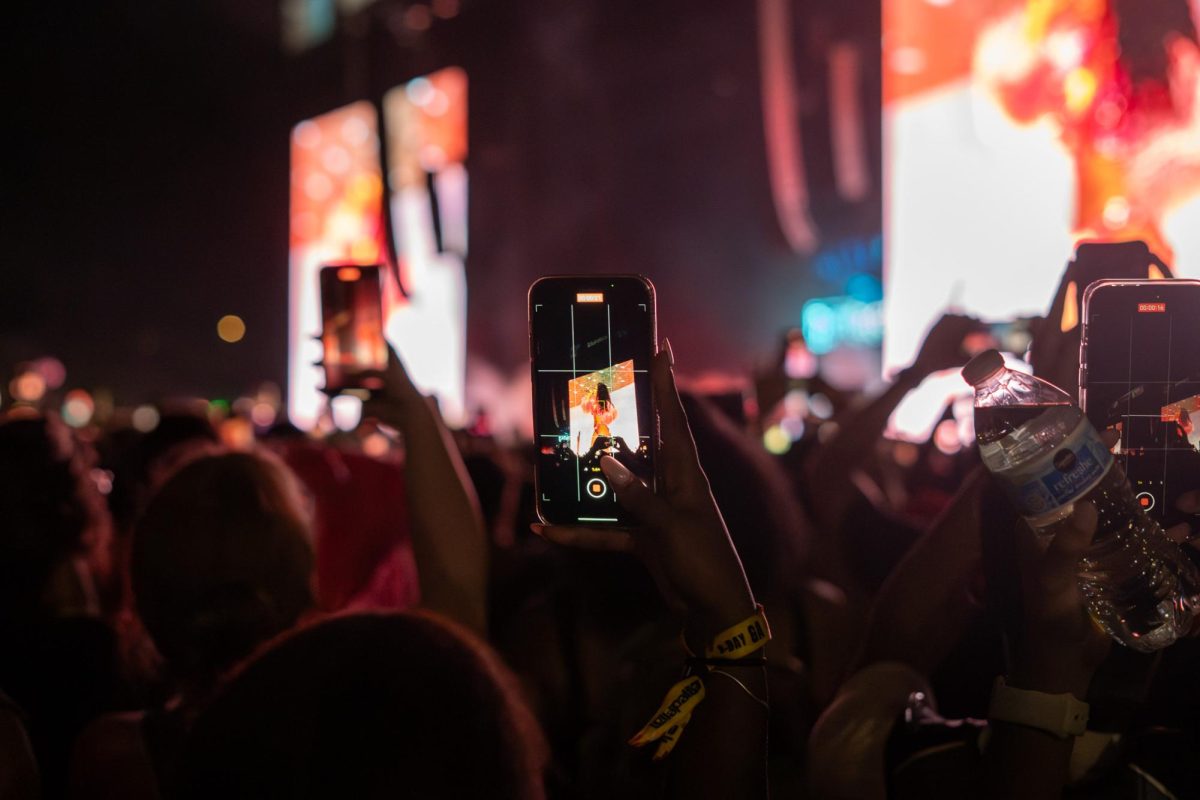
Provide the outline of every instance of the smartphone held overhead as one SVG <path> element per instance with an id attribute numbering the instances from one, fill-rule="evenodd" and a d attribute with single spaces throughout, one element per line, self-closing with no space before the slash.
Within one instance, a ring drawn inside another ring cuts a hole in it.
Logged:
<path id="1" fill-rule="evenodd" d="M 1119 437 L 1113 453 L 1129 478 L 1141 507 L 1168 527 L 1187 520 L 1195 528 L 1197 519 L 1178 510 L 1179 496 L 1200 488 L 1200 280 L 1123 281 L 1107 280 L 1093 283 L 1084 294 L 1079 384 L 1081 404 L 1094 427 Z"/>
<path id="2" fill-rule="evenodd" d="M 533 386 L 534 420 L 537 439 L 536 508 L 544 523 L 618 525 L 628 522 L 599 464 L 602 457 L 611 455 L 644 481 L 653 486 L 655 448 L 655 418 L 650 394 L 649 363 L 656 350 L 655 294 L 652 284 L 641 276 L 566 276 L 542 278 L 529 291 L 530 352 Z"/>
<path id="3" fill-rule="evenodd" d="M 382 373 L 387 367 L 387 345 L 383 333 L 382 270 L 378 265 L 347 265 L 327 265 L 320 270 L 319 280 L 323 328 L 321 335 L 325 381 L 324 392 L 330 396 L 346 393 L 364 395 L 382 387 Z"/>

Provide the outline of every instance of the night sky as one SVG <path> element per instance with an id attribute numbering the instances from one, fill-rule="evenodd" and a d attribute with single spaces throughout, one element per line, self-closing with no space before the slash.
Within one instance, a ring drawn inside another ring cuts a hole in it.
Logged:
<path id="1" fill-rule="evenodd" d="M 740 369 L 770 352 L 807 297 L 841 292 L 812 275 L 810 260 L 789 252 L 774 220 L 762 141 L 754 4 L 668 0 L 660 3 L 532 0 L 522 3 L 466 0 L 460 15 L 418 35 L 402 27 L 403 3 L 380 2 L 326 44 L 298 57 L 280 48 L 278 9 L 270 1 L 157 3 L 120 2 L 27 10 L 5 26 L 9 144 L 5 147 L 3 244 L 7 259 L 0 274 L 0 369 L 6 377 L 17 360 L 53 353 L 67 364 L 69 386 L 110 387 L 125 404 L 180 395 L 234 396 L 267 379 L 284 384 L 286 328 L 288 133 L 294 123 L 442 66 L 462 64 L 471 80 L 471 255 L 468 263 L 469 347 L 479 356 L 515 373 L 526 358 L 524 294 L 539 273 L 644 272 L 658 284 L 661 331 L 671 337 L 680 361 L 699 369 Z M 871 44 L 878 41 L 877 5 L 855 2 L 809 12 L 798 23 L 799 72 L 815 214 L 828 243 L 879 232 L 879 192 L 858 206 L 822 201 L 830 181 L 820 53 L 830 38 L 850 32 Z M 232 346 L 216 337 L 216 321 L 229 312 L 245 318 L 248 335 Z M 879 96 L 876 84 L 865 88 L 866 104 Z M 877 108 L 869 138 L 878 147 Z"/>
<path id="2" fill-rule="evenodd" d="M 206 2 L 161 4 L 82 4 L 28 20 L 6 50 L 18 62 L 6 71 L 18 78 L 10 115 L 18 144 L 10 142 L 5 173 L 5 251 L 0 350 L 6 370 L 14 359 L 51 353 L 65 361 L 70 385 L 109 385 L 129 403 L 170 394 L 229 394 L 249 388 L 256 379 L 282 379 L 286 313 L 280 299 L 286 276 L 288 116 L 295 102 L 272 91 L 287 75 L 274 40 L 237 27 L 208 11 Z M 225 345 L 215 334 L 216 319 L 229 312 L 245 317 L 249 333 L 240 345 Z"/>

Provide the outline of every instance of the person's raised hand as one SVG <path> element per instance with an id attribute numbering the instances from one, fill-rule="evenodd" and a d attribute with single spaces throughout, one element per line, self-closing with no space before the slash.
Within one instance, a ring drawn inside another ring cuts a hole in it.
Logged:
<path id="1" fill-rule="evenodd" d="M 668 602 L 687 614 L 689 634 L 704 643 L 716 633 L 754 614 L 755 602 L 740 561 L 703 472 L 673 376 L 673 360 L 668 341 L 652 361 L 650 371 L 661 430 L 661 443 L 658 454 L 658 489 L 657 493 L 616 460 L 605 455 L 600 466 L 611 484 L 618 502 L 637 523 L 631 532 L 610 529 L 533 525 L 534 532 L 556 543 L 584 548 L 634 551 L 647 565 Z"/>
<path id="2" fill-rule="evenodd" d="M 414 403 L 423 403 L 427 401 L 412 381 L 403 363 L 393 348 L 389 344 L 387 366 L 382 376 L 384 380 L 383 388 L 373 393 L 370 398 L 363 402 L 362 415 L 364 419 L 373 418 L 387 425 L 397 428 L 401 427 L 407 409 L 411 408 Z"/>
<path id="3" fill-rule="evenodd" d="M 1111 640 L 1089 616 L 1078 583 L 1078 563 L 1091 544 L 1097 525 L 1097 511 L 1090 502 L 1080 502 L 1069 518 L 1055 526 L 1053 539 L 1043 548 L 1038 536 L 1023 522 L 1018 523 L 1018 549 L 1021 570 L 1024 629 L 1017 647 L 1012 684 L 1022 688 L 1054 693 L 1070 692 L 1080 699 L 1085 696 L 1092 675 L 1111 647 Z"/>
<path id="4" fill-rule="evenodd" d="M 972 317 L 954 314 L 944 314 L 933 326 L 928 333 L 911 368 L 925 375 L 943 370 L 963 366 L 969 358 L 962 347 L 966 337 L 979 329 L 980 323 Z"/>
<path id="5" fill-rule="evenodd" d="M 412 548 L 420 579 L 422 605 L 462 623 L 480 635 L 486 635 L 487 615 L 488 543 L 486 529 L 476 493 L 453 437 L 442 420 L 434 400 L 423 396 L 409 376 L 397 354 L 390 347 L 383 388 L 363 403 L 363 417 L 397 429 L 403 434 L 405 458 L 404 471 Z"/>

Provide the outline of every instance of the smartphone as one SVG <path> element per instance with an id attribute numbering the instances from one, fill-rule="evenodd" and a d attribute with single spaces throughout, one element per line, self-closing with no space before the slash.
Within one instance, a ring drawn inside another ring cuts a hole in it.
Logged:
<path id="1" fill-rule="evenodd" d="M 1032 343 L 1035 318 L 1025 317 L 1002 322 L 995 322 L 988 325 L 988 333 L 996 344 L 996 349 L 1013 354 L 1018 357 L 1024 357 Z"/>
<path id="2" fill-rule="evenodd" d="M 1105 280 L 1092 284 L 1084 294 L 1079 383 L 1081 406 L 1096 429 L 1120 431 L 1116 454 L 1142 507 L 1168 527 L 1186 519 L 1194 526 L 1200 519 L 1177 511 L 1174 505 L 1180 494 L 1200 487 L 1200 280 L 1121 281 Z"/>
<path id="3" fill-rule="evenodd" d="M 630 524 L 598 462 L 610 454 L 653 488 L 657 445 L 657 425 L 648 370 L 657 345 L 655 290 L 648 278 L 634 275 L 544 277 L 532 284 L 528 296 L 535 435 L 537 439 L 535 482 L 537 514 L 547 524 L 626 526 Z"/>
<path id="4" fill-rule="evenodd" d="M 968 357 L 973 357 L 986 350 L 995 349 L 1011 354 L 1019 358 L 1025 357 L 1032 343 L 1034 328 L 1039 319 L 1034 317 L 1022 317 L 1000 322 L 980 322 L 977 330 L 968 333 L 963 342 L 963 354 Z"/>
<path id="5" fill-rule="evenodd" d="M 379 265 L 330 265 L 321 268 L 319 275 L 323 326 L 321 337 L 323 348 L 323 365 L 326 377 L 323 391 L 330 396 L 345 393 L 365 394 L 383 387 L 383 374 L 387 365 L 387 348 L 383 332 L 382 271 Z"/>

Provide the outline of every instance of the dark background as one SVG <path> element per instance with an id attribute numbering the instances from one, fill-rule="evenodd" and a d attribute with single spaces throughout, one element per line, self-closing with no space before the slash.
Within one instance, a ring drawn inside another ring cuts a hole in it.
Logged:
<path id="1" fill-rule="evenodd" d="M 297 56 L 282 49 L 280 9 L 271 1 L 126 2 L 36 5 L 11 12 L 5 35 L 7 125 L 0 281 L 0 369 L 5 379 L 19 360 L 53 353 L 68 366 L 67 386 L 109 387 L 124 404 L 180 393 L 230 397 L 265 379 L 285 383 L 289 133 L 295 122 L 363 97 L 374 98 L 408 78 L 454 63 L 466 67 L 470 82 L 471 253 L 468 263 L 469 349 L 510 371 L 526 359 L 525 291 L 534 276 L 570 272 L 643 272 L 659 288 L 660 332 L 671 337 L 682 365 L 738 371 L 773 351 L 781 328 L 797 324 L 804 299 L 843 292 L 843 280 L 819 278 L 811 259 L 789 251 L 775 220 L 763 147 L 755 3 L 609 0 L 464 0 L 459 15 L 416 33 L 403 25 L 408 3 L 382 1 L 340 21 L 333 39 Z M 797 2 L 795 34 L 805 154 L 816 221 L 826 249 L 878 234 L 880 227 L 878 69 L 879 11 L 874 2 Z M 873 162 L 873 194 L 864 202 L 845 203 L 834 193 L 825 102 L 825 53 L 830 43 L 846 37 L 862 43 L 868 62 L 863 101 Z M 216 320 L 229 312 L 246 319 L 247 337 L 233 346 L 216 338 Z"/>

